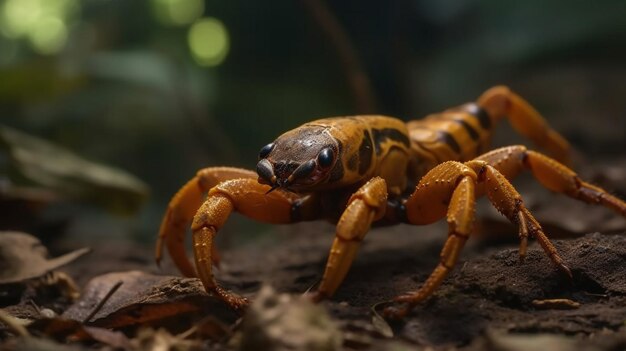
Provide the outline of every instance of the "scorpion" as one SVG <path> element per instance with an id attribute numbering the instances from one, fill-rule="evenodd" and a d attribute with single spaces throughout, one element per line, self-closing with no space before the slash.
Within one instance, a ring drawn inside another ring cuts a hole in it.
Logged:
<path id="1" fill-rule="evenodd" d="M 327 118 L 313 121 L 286 132 L 260 150 L 256 171 L 229 167 L 210 167 L 201 170 L 175 194 L 168 206 L 161 224 L 155 254 L 158 265 L 165 244 L 173 261 L 183 275 L 200 279 L 205 289 L 238 311 L 248 305 L 248 299 L 225 289 L 214 278 L 212 267 L 220 262 L 214 242 L 216 234 L 234 211 L 257 221 L 278 224 L 325 219 L 336 223 L 336 231 L 323 276 L 316 291 L 308 295 L 316 302 L 332 296 L 345 278 L 360 245 L 372 225 L 404 223 L 416 225 L 430 224 L 446 216 L 449 230 L 437 266 L 419 289 L 396 297 L 394 306 L 387 307 L 384 312 L 389 318 L 402 318 L 415 306 L 430 297 L 454 266 L 473 229 L 476 198 L 485 194 L 495 208 L 519 229 L 519 255 L 522 260 L 526 254 L 528 238 L 534 237 L 556 268 L 571 279 L 571 272 L 510 181 L 522 171 L 529 171 L 545 188 L 587 203 L 605 206 L 626 217 L 626 203 L 603 189 L 582 180 L 570 169 L 569 144 L 528 102 L 505 86 L 496 86 L 484 92 L 476 101 L 408 122 L 387 116 L 373 115 Z M 495 124 L 506 116 L 515 130 L 551 156 L 528 149 L 522 145 L 507 146 L 488 151 Z M 191 222 L 195 268 L 186 256 L 184 239 Z"/>

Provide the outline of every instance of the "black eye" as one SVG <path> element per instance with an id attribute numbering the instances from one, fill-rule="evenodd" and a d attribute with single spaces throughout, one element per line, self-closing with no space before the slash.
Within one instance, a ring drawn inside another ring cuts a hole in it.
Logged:
<path id="1" fill-rule="evenodd" d="M 275 145 L 274 143 L 271 143 L 266 145 L 260 150 L 259 154 L 259 158 L 262 159 L 268 156 L 269 153 L 271 152 Z"/>
<path id="2" fill-rule="evenodd" d="M 332 149 L 330 148 L 324 148 L 318 155 L 317 159 L 318 163 L 319 166 L 323 168 L 327 168 L 331 166 L 333 164 L 334 158 L 334 153 Z"/>

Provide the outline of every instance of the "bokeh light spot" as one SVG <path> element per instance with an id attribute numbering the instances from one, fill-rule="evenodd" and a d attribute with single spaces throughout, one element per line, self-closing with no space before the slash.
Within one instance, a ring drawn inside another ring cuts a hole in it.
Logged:
<path id="1" fill-rule="evenodd" d="M 188 38 L 188 43 L 192 54 L 195 60 L 199 65 L 206 66 L 215 66 L 220 64 L 224 60 L 228 53 L 229 49 L 229 38 L 227 30 L 221 21 L 215 18 L 202 18 L 194 23 L 189 29 Z"/>
<path id="2" fill-rule="evenodd" d="M 2 5 L 0 12 L 0 27 L 4 35 L 9 38 L 18 38 L 26 34 L 30 29 L 40 18 L 42 11 L 39 0 L 6 0 Z"/>
<path id="3" fill-rule="evenodd" d="M 204 11 L 204 0 L 152 0 L 152 6 L 153 12 L 160 23 L 168 25 L 185 25 L 193 22 L 200 17 L 201 17 Z"/>
<path id="4" fill-rule="evenodd" d="M 0 31 L 5 37 L 16 40 L 21 39 L 28 39 L 34 51 L 43 54 L 54 54 L 63 48 L 68 36 L 68 25 L 79 12 L 80 4 L 77 0 L 6 0 L 0 3 Z"/>
<path id="5" fill-rule="evenodd" d="M 62 49 L 67 39 L 67 29 L 65 23 L 58 18 L 54 17 L 47 17 L 38 21 L 37 25 L 29 32 L 29 38 L 34 50 L 42 54 L 50 54 L 55 53 Z"/>

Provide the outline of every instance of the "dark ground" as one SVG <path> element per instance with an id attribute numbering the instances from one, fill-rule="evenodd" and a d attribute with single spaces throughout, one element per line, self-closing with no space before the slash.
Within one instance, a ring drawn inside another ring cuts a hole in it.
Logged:
<path id="1" fill-rule="evenodd" d="M 339 327 L 344 349 L 375 350 L 385 349 L 406 350 L 415 348 L 457 350 L 524 350 L 528 349 L 563 350 L 626 350 L 626 242 L 625 221 L 607 210 L 598 209 L 538 190 L 531 185 L 526 202 L 544 224 L 549 235 L 568 238 L 553 241 L 573 274 L 573 282 L 556 270 L 541 249 L 533 241 L 523 264 L 518 258 L 515 228 L 504 222 L 484 205 L 480 210 L 479 239 L 470 240 L 454 270 L 430 300 L 419 306 L 403 321 L 391 323 L 392 337 L 384 323 L 372 324 L 372 307 L 382 310 L 384 302 L 404 292 L 416 289 L 436 265 L 446 231 L 444 223 L 423 227 L 399 226 L 374 229 L 367 237 L 346 280 L 332 299 L 321 304 L 328 311 Z M 303 223 L 280 228 L 277 237 L 253 242 L 241 247 L 222 251 L 222 266 L 217 272 L 218 279 L 228 288 L 254 298 L 263 284 L 271 284 L 278 292 L 299 295 L 316 284 L 321 275 L 332 239 L 333 226 L 323 223 Z M 82 287 L 92 278 L 108 272 L 134 270 L 178 276 L 167 259 L 162 270 L 157 269 L 152 260 L 152 248 L 112 243 L 97 246 L 92 253 L 67 266 L 64 270 Z M 220 350 L 236 348 L 239 326 L 226 308 L 205 295 L 194 301 L 203 294 L 197 280 L 174 279 L 176 288 L 161 288 L 159 277 L 139 288 L 159 301 L 193 295 L 194 303 L 203 305 L 203 314 L 216 314 L 229 331 L 217 341 L 202 344 L 202 348 Z M 575 300 L 581 307 L 571 309 L 539 308 L 534 300 L 558 299 Z M 619 176 L 606 176 L 601 182 L 621 194 L 624 183 Z M 89 324 L 107 327 L 106 307 Z M 16 349 L 14 342 L 5 332 L 5 346 Z M 574 232 L 582 229 L 588 232 L 595 229 L 605 232 L 578 235 Z M 123 327 L 123 331 L 133 338 L 137 328 Z M 186 328 L 180 327 L 170 329 L 175 335 Z M 173 323 L 169 320 L 159 324 L 171 327 Z M 144 309 L 126 313 L 141 315 Z M 107 288 L 100 288 L 99 300 Z M 117 294 L 130 294 L 122 288 Z"/>

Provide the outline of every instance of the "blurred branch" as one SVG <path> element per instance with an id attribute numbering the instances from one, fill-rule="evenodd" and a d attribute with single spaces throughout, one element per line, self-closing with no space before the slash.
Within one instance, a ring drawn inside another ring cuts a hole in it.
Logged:
<path id="1" fill-rule="evenodd" d="M 331 42 L 335 49 L 343 67 L 350 88 L 352 92 L 357 112 L 360 113 L 372 113 L 376 111 L 377 102 L 369 79 L 358 57 L 357 52 L 345 31 L 330 10 L 322 0 L 302 0 L 304 4 L 317 24 Z"/>
<path id="2" fill-rule="evenodd" d="M 241 159 L 236 146 L 226 132 L 224 132 L 211 115 L 206 106 L 194 96 L 188 80 L 185 75 L 182 64 L 174 64 L 175 69 L 172 73 L 172 82 L 175 88 L 174 93 L 178 101 L 182 113 L 188 120 L 191 125 L 191 130 L 199 145 L 210 162 L 238 161 Z"/>

